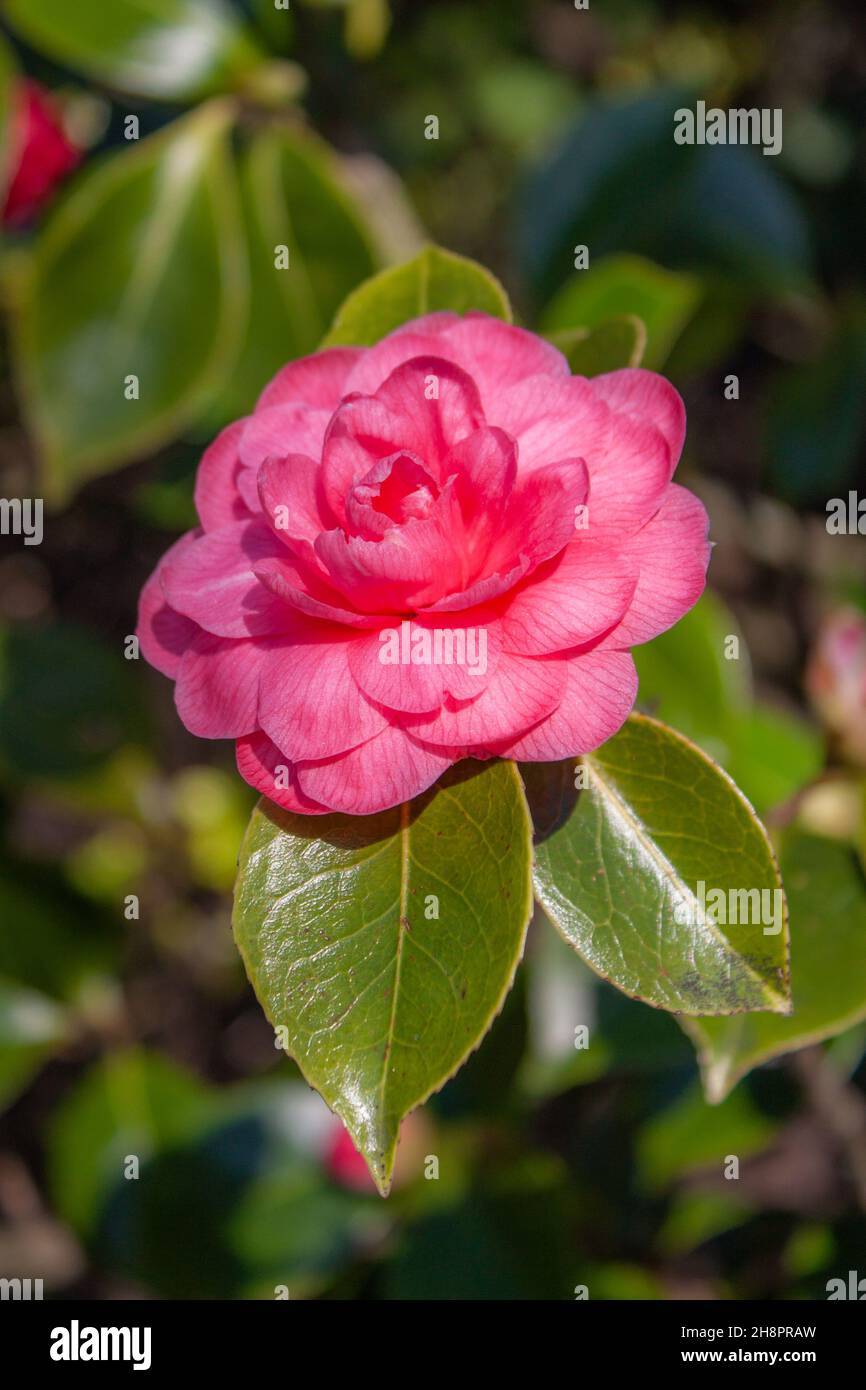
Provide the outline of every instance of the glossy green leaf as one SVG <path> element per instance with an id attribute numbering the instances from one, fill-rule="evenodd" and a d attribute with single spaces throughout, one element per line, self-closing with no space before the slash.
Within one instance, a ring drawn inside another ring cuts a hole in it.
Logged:
<path id="1" fill-rule="evenodd" d="M 477 263 L 434 246 L 428 246 L 406 264 L 383 271 L 353 292 L 340 309 L 322 345 L 371 345 L 408 320 L 436 310 L 451 310 L 458 313 L 479 310 L 507 321 L 511 319 L 510 307 L 504 290 L 497 280 Z"/>
<path id="2" fill-rule="evenodd" d="M 291 815 L 262 800 L 254 813 L 241 852 L 234 913 L 235 936 L 259 1000 L 307 1079 L 344 1121 L 383 1194 L 387 1194 L 401 1119 L 447 1081 L 481 1040 L 500 1009 L 520 958 L 531 909 L 531 826 L 515 765 L 503 761 L 478 768 L 461 763 L 432 791 L 406 805 L 369 817 Z"/>
<path id="3" fill-rule="evenodd" d="M 189 100 L 235 86 L 261 59 L 261 53 L 241 23 L 237 9 L 225 0 L 73 0 L 5 0 L 2 13 L 28 43 L 60 64 L 82 72 L 114 88 L 158 99 Z"/>
<path id="4" fill-rule="evenodd" d="M 327 146 L 302 131 L 282 127 L 264 130 L 255 135 L 241 163 L 242 206 L 247 237 L 250 272 L 250 312 L 245 341 L 226 391 L 221 391 L 218 406 L 225 420 L 250 412 L 261 389 L 286 362 L 315 351 L 348 293 L 377 270 L 378 257 L 361 214 L 340 182 L 338 172 Z M 276 250 L 284 246 L 288 253 L 288 267 L 278 268 Z"/>
<path id="5" fill-rule="evenodd" d="M 697 1018 L 683 1024 L 698 1049 L 706 1094 L 710 1101 L 722 1101 L 740 1078 L 762 1062 L 834 1036 L 866 1018 L 866 885 L 854 854 L 846 844 L 792 831 L 785 836 L 781 859 L 790 908 L 793 1009 L 789 1017 L 750 1015 L 728 1020 Z"/>
<path id="6" fill-rule="evenodd" d="M 701 296 L 700 282 L 695 276 L 669 271 L 638 256 L 624 254 L 607 257 L 586 270 L 574 274 L 544 311 L 541 322 L 542 330 L 549 334 L 579 327 L 599 329 L 616 316 L 636 315 L 645 328 L 644 366 L 656 369 L 662 366 L 677 338 L 696 308 Z M 636 365 L 627 361 L 613 365 Z M 612 370 L 606 366 L 597 370 Z"/>
<path id="7" fill-rule="evenodd" d="M 593 753 L 573 762 L 527 765 L 524 774 L 536 829 L 535 890 L 552 921 L 593 969 L 628 994 L 661 1008 L 691 1014 L 730 1014 L 753 1010 L 788 1011 L 787 925 L 779 873 L 767 835 L 748 803 L 727 776 L 696 745 L 657 721 L 633 715 L 621 732 Z M 577 769 L 588 785 L 576 791 Z M 746 916 L 747 923 L 721 920 Z"/>
<path id="8" fill-rule="evenodd" d="M 640 319 L 630 314 L 605 320 L 595 328 L 562 330 L 548 334 L 550 339 L 565 355 L 573 373 L 589 377 L 622 368 L 640 366 L 646 343 L 646 331 Z"/>
<path id="9" fill-rule="evenodd" d="M 232 109 L 213 102 L 125 153 L 113 156 L 84 174 L 40 236 L 17 320 L 16 347 L 25 402 L 41 447 L 45 495 L 55 504 L 65 499 L 81 483 L 163 443 L 193 417 L 211 393 L 237 351 L 245 304 L 245 277 L 232 171 L 226 145 Z"/>

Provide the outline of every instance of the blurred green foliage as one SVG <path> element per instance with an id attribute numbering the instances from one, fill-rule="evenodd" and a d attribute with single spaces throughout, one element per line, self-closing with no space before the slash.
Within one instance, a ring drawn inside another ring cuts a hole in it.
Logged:
<path id="1" fill-rule="evenodd" d="M 3 0 L 0 132 L 16 70 L 48 84 L 92 151 L 44 218 L 5 239 L 1 492 L 19 494 L 31 460 L 10 380 L 40 455 L 40 489 L 65 510 L 40 549 L 0 560 L 0 1151 L 31 1171 L 48 1223 L 76 1245 L 78 1264 L 46 1271 L 48 1292 L 98 1298 L 134 1289 L 163 1296 L 389 1298 L 569 1298 L 585 1283 L 592 1297 L 823 1297 L 826 1278 L 862 1263 L 866 1229 L 844 1145 L 816 1113 L 818 1098 L 783 1050 L 804 1042 L 799 1021 L 763 1016 L 752 1035 L 712 1021 L 704 1042 L 731 1072 L 771 1057 L 715 1108 L 701 1097 L 692 1046 L 672 1017 L 634 1002 L 591 974 L 543 921 L 532 927 L 524 973 L 482 1049 L 428 1106 L 428 1127 L 390 1201 L 338 1185 L 329 1166 L 330 1117 L 278 1051 L 231 950 L 227 896 L 252 798 L 233 770 L 230 749 L 197 744 L 179 730 L 164 681 L 121 655 L 141 583 L 171 534 L 190 526 L 194 465 L 217 424 L 248 409 L 279 362 L 317 347 L 347 295 L 376 269 L 419 253 L 426 239 L 489 265 L 513 296 L 519 321 L 560 336 L 576 369 L 642 360 L 669 374 L 686 398 L 690 424 L 683 477 L 708 495 L 717 545 L 711 593 L 678 627 L 638 653 L 642 706 L 681 729 L 721 762 L 770 821 L 790 865 L 795 1000 L 799 965 L 809 1038 L 844 1029 L 817 1057 L 863 1103 L 863 971 L 865 819 L 819 834 L 778 829 L 801 813 L 796 794 L 826 767 L 827 739 L 804 710 L 799 676 L 816 610 L 840 592 L 863 594 L 861 552 L 847 569 L 813 543 L 827 497 L 862 485 L 866 357 L 863 328 L 866 212 L 859 144 L 866 108 L 856 16 L 846 4 L 689 4 L 620 0 L 577 13 L 568 3 L 308 2 L 279 12 L 270 0 L 77 1 Z M 719 105 L 785 106 L 785 144 L 777 160 L 750 149 L 675 147 L 672 110 L 701 96 Z M 393 273 L 394 319 L 423 309 L 411 269 Z M 0 1180 L 0 1264 L 25 1230 Z M 747 505 L 759 490 L 786 503 L 756 535 Z M 834 783 L 862 796 L 864 770 L 832 762 Z M 439 265 L 450 296 L 466 267 L 446 256 Z M 350 297 L 331 340 L 352 338 Z M 740 378 L 740 406 L 722 399 L 728 374 Z M 502 312 L 497 280 L 484 278 L 490 312 Z M 722 1177 L 730 1153 L 743 1160 L 739 1181 Z M 276 246 L 288 247 L 291 279 L 275 267 Z M 439 1181 L 424 1179 L 425 1155 L 439 1156 Z M 122 397 L 128 374 L 139 376 L 139 400 Z M 589 269 L 574 270 L 576 245 L 589 247 Z M 729 635 L 742 639 L 738 660 L 724 657 Z M 578 1023 L 589 1027 L 589 1047 L 574 1047 Z"/>

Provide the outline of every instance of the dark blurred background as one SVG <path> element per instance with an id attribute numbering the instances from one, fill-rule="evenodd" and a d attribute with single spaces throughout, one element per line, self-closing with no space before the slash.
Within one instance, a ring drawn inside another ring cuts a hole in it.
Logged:
<path id="1" fill-rule="evenodd" d="M 220 387 L 155 449 L 84 472 L 35 547 L 0 540 L 0 1277 L 43 1277 L 47 1296 L 268 1297 L 414 1298 L 569 1298 L 584 1284 L 593 1298 L 824 1298 L 827 1279 L 866 1267 L 866 982 L 858 1009 L 826 1009 L 830 1039 L 755 1069 L 720 1106 L 703 1102 L 693 1046 L 673 1018 L 633 1002 L 591 976 L 545 922 L 536 921 L 516 987 L 477 1056 L 405 1126 L 394 1195 L 382 1203 L 331 1115 L 280 1051 L 243 975 L 229 926 L 233 867 L 253 795 L 234 771 L 231 747 L 190 738 L 175 715 L 169 682 L 123 655 L 141 585 L 170 541 L 194 522 L 191 487 L 201 449 L 225 418 L 251 407 Z M 689 432 L 682 474 L 707 502 L 715 544 L 709 599 L 673 634 L 641 654 L 641 702 L 703 743 L 732 771 L 773 828 L 797 821 L 835 846 L 851 873 L 859 974 L 865 963 L 866 535 L 829 535 L 826 502 L 866 486 L 863 443 L 866 412 L 866 20 L 861 3 L 656 3 L 652 0 L 595 0 L 581 13 L 567 0 L 293 4 L 288 18 L 264 0 L 234 8 L 262 50 L 305 71 L 302 107 L 370 228 L 374 263 L 403 259 L 425 239 L 477 259 L 501 277 L 521 322 L 547 332 L 636 313 L 647 324 L 646 364 L 672 377 L 688 404 Z M 99 150 L 124 151 L 123 118 L 137 112 L 143 136 L 167 126 L 192 103 L 123 95 L 11 25 L 6 35 L 21 69 L 54 93 L 87 153 L 63 200 Z M 671 112 L 700 98 L 715 106 L 783 108 L 784 146 L 776 158 L 744 146 L 677 148 Z M 0 386 L 0 494 L 40 496 L 28 390 L 6 332 Z M 8 315 L 16 313 L 16 279 L 48 213 L 7 238 L 3 280 Z M 718 653 L 730 632 L 744 644 L 734 676 Z M 590 1024 L 590 1048 L 574 1051 L 574 1026 Z M 589 247 L 589 269 L 574 271 L 574 246 Z M 424 1178 L 425 1156 L 439 1158 L 439 1180 Z M 728 1155 L 741 1161 L 737 1180 L 723 1176 Z M 429 115 L 439 117 L 439 139 L 424 138 Z"/>

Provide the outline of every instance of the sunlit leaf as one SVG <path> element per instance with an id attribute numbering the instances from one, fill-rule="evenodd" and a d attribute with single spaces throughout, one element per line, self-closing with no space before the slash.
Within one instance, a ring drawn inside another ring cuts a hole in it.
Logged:
<path id="1" fill-rule="evenodd" d="M 340 183 L 338 170 L 326 146 L 302 131 L 280 127 L 257 132 L 245 153 L 241 165 L 242 204 L 250 265 L 250 313 L 245 339 L 235 368 L 217 404 L 226 421 L 251 410 L 261 389 L 286 362 L 315 351 L 348 293 L 376 270 L 377 254 L 358 208 Z"/>
<path id="2" fill-rule="evenodd" d="M 403 265 L 381 272 L 352 293 L 340 309 L 322 346 L 349 344 L 362 346 L 373 344 L 409 319 L 438 310 L 451 310 L 462 314 L 477 309 L 510 322 L 511 312 L 505 292 L 492 275 L 475 262 L 430 245 Z"/>
<path id="3" fill-rule="evenodd" d="M 732 1014 L 752 1010 L 789 1010 L 787 935 L 781 879 L 766 832 L 735 785 L 702 751 L 664 724 L 634 715 L 620 732 L 599 749 L 575 762 L 526 765 L 524 772 L 536 833 L 535 890 L 552 921 L 592 968 L 628 994 L 661 1008 L 691 1014 Z"/>
<path id="4" fill-rule="evenodd" d="M 114 88 L 160 99 L 188 100 L 232 87 L 261 60 L 261 55 L 234 6 L 221 0 L 73 0 L 4 0 L 3 14 L 29 44 L 59 63 L 82 72 Z"/>
<path id="5" fill-rule="evenodd" d="M 383 1194 L 388 1190 L 400 1123 L 405 1115 L 443 1085 L 481 1041 L 501 1007 L 519 961 L 531 911 L 530 828 L 524 796 L 514 764 L 502 762 L 478 769 L 460 765 L 432 791 L 401 807 L 368 817 L 291 815 L 262 800 L 254 814 L 241 852 L 234 915 L 235 935 L 253 985 L 271 1021 L 306 1078 L 342 1118 Z"/>
<path id="6" fill-rule="evenodd" d="M 38 239 L 17 319 L 15 341 L 25 404 L 41 449 L 45 495 L 56 504 L 66 499 L 81 483 L 165 442 L 199 411 L 238 350 L 245 305 L 245 281 L 233 177 L 226 144 L 232 110 L 221 103 L 211 103 L 126 152 L 114 155 L 83 173 Z"/>

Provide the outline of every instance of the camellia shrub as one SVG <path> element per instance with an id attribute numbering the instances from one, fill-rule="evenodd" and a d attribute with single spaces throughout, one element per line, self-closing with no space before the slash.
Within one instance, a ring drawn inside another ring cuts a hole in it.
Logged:
<path id="1" fill-rule="evenodd" d="M 142 593 L 138 630 L 144 655 L 173 680 L 179 717 L 198 736 L 236 739 L 238 771 L 263 794 L 241 851 L 234 930 L 247 970 L 283 1046 L 344 1121 L 383 1194 L 388 1191 L 401 1119 L 453 1074 L 482 1040 L 514 980 L 536 896 L 566 938 L 592 967 L 636 999 L 701 1018 L 790 1010 L 787 913 L 775 854 L 747 799 L 706 754 L 670 727 L 632 711 L 638 683 L 630 650 L 674 624 L 701 596 L 709 553 L 705 508 L 672 478 L 686 431 L 681 398 L 661 376 L 632 365 L 576 376 L 560 348 L 514 325 L 502 289 L 481 267 L 433 248 L 360 286 L 343 306 L 320 352 L 287 364 L 267 386 L 251 415 L 228 426 L 203 455 L 195 487 L 200 526 L 171 547 Z"/>
<path id="2" fill-rule="evenodd" d="M 237 946 L 279 1043 L 337 1114 L 383 1195 L 390 1189 L 401 1123 L 479 1048 L 512 988 L 535 907 L 598 975 L 632 998 L 676 1016 L 697 1047 L 707 1099 L 718 1102 L 757 1063 L 841 1032 L 864 1018 L 866 897 L 852 849 L 797 818 L 790 805 L 822 769 L 820 738 L 804 723 L 758 705 L 728 646 L 739 641 L 730 616 L 704 588 L 710 549 L 704 505 L 674 477 L 687 429 L 681 398 L 657 369 L 695 310 L 700 283 L 630 255 L 609 255 L 569 280 L 539 313 L 540 336 L 514 324 L 506 291 L 482 266 L 433 246 L 397 253 L 300 107 L 305 74 L 281 52 L 267 52 L 236 6 L 166 2 L 154 13 L 126 0 L 7 0 L 3 17 L 29 48 L 111 94 L 116 148 L 92 159 L 64 132 L 59 107 L 25 86 L 8 45 L 0 44 L 0 116 L 6 123 L 4 193 L 15 253 L 4 264 L 11 355 L 48 505 L 62 508 L 86 483 L 183 438 L 207 441 L 194 484 L 197 521 L 165 554 L 141 595 L 138 635 L 143 655 L 174 682 L 178 716 L 195 736 L 235 740 L 239 778 L 261 793 L 241 848 L 233 917 Z M 847 752 L 862 759 L 850 655 L 859 633 L 848 621 L 822 645 L 811 670 L 810 693 Z M 567 206 L 542 183 L 528 199 L 526 240 L 543 289 L 573 224 L 539 235 L 535 213 Z M 61 631 L 41 671 L 57 702 L 55 667 L 85 665 L 113 715 L 127 707 L 95 657 L 70 656 Z M 43 773 L 37 702 L 12 702 L 20 764 Z M 351 5 L 347 32 L 358 53 L 375 48 L 387 19 L 365 29 Z M 332 1170 L 362 1187 L 345 1140 L 333 1139 Z M 209 887 L 227 886 L 208 866 L 209 823 L 197 825 L 197 856 Z M 184 804 L 208 799 L 208 769 L 189 769 Z M 106 1089 L 135 1092 L 124 1061 Z M 757 817 L 777 807 L 771 836 Z M 20 665 L 38 667 L 19 637 Z"/>

